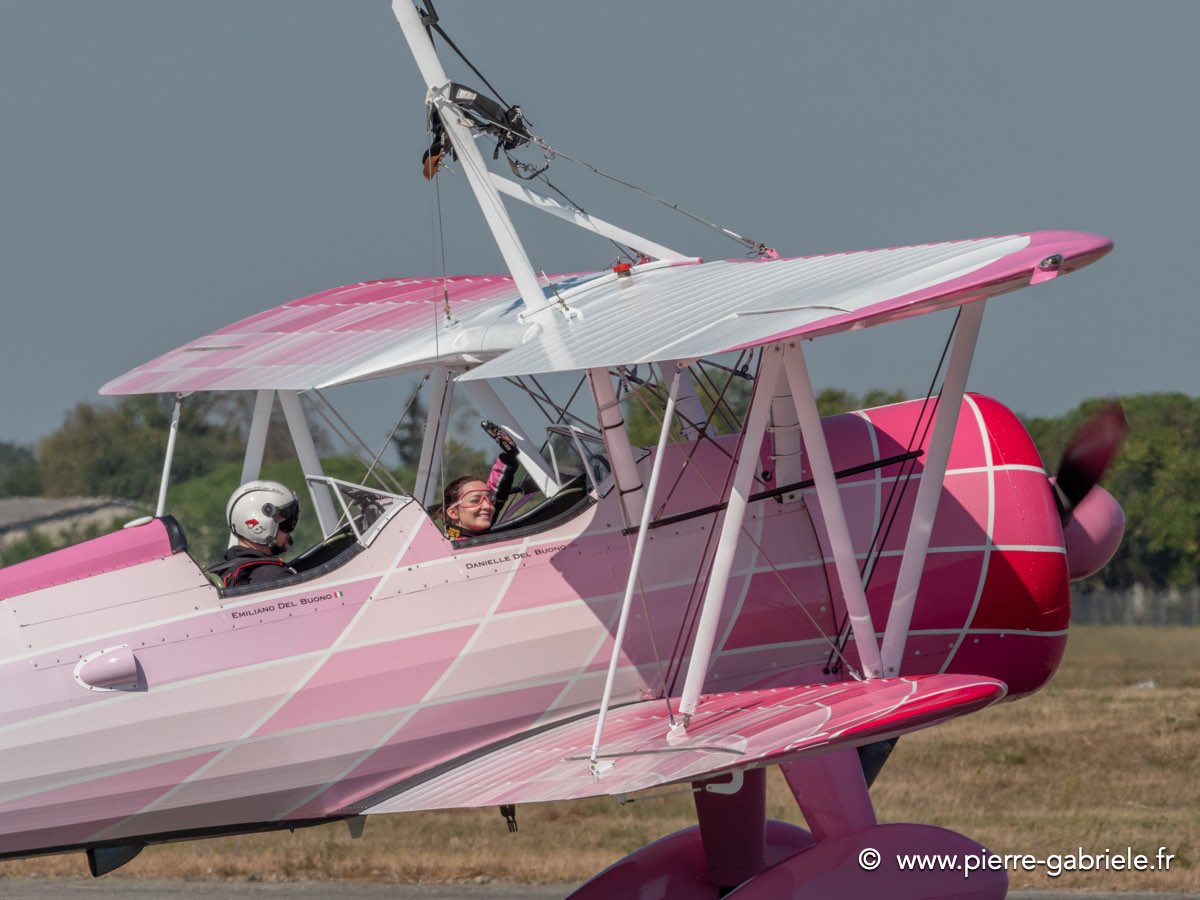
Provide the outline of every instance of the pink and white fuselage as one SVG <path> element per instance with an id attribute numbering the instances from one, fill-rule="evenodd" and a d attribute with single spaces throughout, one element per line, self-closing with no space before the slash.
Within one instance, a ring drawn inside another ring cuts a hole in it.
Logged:
<path id="1" fill-rule="evenodd" d="M 548 530 L 507 539 L 502 533 L 464 547 L 448 541 L 417 502 L 396 505 L 365 548 L 331 571 L 279 589 L 221 595 L 159 519 L 0 572 L 0 854 L 12 855 L 337 818 L 366 810 L 406 808 L 404 798 L 443 771 L 558 723 L 595 713 L 601 697 L 635 537 L 626 533 L 615 489 Z M 1011 698 L 1036 690 L 1055 672 L 1066 642 L 1071 565 L 1043 464 L 1029 436 L 1011 412 L 989 398 L 969 395 L 963 401 L 897 689 L 916 692 L 922 673 L 963 673 L 1004 682 Z M 799 497 L 751 503 L 726 596 L 705 694 L 842 683 L 854 689 L 855 644 L 846 641 L 841 664 L 832 648 L 846 616 L 816 495 L 808 489 Z M 613 706 L 679 694 L 718 515 L 708 513 L 652 530 L 640 576 L 641 591 L 620 655 Z M 831 453 L 845 468 L 904 454 L 923 408 L 914 401 L 824 420 Z M 662 514 L 669 517 L 720 502 L 735 436 L 708 443 L 670 445 L 665 471 L 682 473 Z M 857 558 L 864 561 L 881 522 L 891 517 L 899 463 L 838 480 Z M 866 583 L 874 622 L 886 622 L 916 485 L 905 491 Z M 506 772 L 496 771 L 489 791 L 424 793 L 410 808 L 504 803 Z M 606 792 L 582 759 L 578 794 Z M 1098 490 L 1096 517 L 1120 517 L 1112 499 Z"/>

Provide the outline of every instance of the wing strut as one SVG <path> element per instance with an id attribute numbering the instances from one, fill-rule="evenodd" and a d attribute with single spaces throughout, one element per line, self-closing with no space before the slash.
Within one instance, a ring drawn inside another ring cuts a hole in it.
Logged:
<path id="1" fill-rule="evenodd" d="M 164 515 L 172 462 L 178 433 L 182 402 L 187 394 L 180 392 L 176 394 L 169 430 L 167 446 L 160 483 L 160 487 L 156 505 L 155 517 L 160 517 Z"/>
<path id="2" fill-rule="evenodd" d="M 625 517 L 627 527 L 640 520 L 645 499 L 645 492 L 633 456 L 632 448 L 621 410 L 612 383 L 608 368 L 587 369 L 587 378 L 597 410 L 597 416 Z"/>
<path id="3" fill-rule="evenodd" d="M 433 369 L 431 395 L 424 425 L 424 433 L 413 495 L 426 508 L 437 501 L 437 491 L 441 472 L 442 452 L 450 419 L 450 413 L 455 386 L 455 370 L 439 366 Z"/>
<path id="4" fill-rule="evenodd" d="M 279 391 L 279 400 L 285 416 L 294 446 L 305 476 L 324 477 L 323 469 L 317 453 L 310 428 L 296 391 Z M 336 527 L 339 517 L 333 505 L 328 486 L 308 481 L 308 488 L 323 535 L 328 537 Z"/>
<path id="5" fill-rule="evenodd" d="M 946 471 L 951 445 L 955 432 L 986 301 L 982 300 L 961 305 L 957 329 L 945 380 L 936 407 L 936 421 L 923 469 L 882 645 L 882 657 L 885 677 L 899 676 L 907 636 Z"/>
<path id="6" fill-rule="evenodd" d="M 699 262 L 698 258 L 690 257 L 574 208 L 566 206 L 546 196 L 492 172 L 491 179 L 496 189 L 506 195 L 589 231 L 661 260 L 681 262 Z"/>
<path id="7" fill-rule="evenodd" d="M 598 775 L 602 768 L 598 760 L 599 746 L 608 710 L 631 606 L 637 583 L 641 560 L 648 533 L 653 504 L 675 410 L 683 366 L 677 364 L 670 386 L 659 439 L 640 519 L 640 526 L 636 541 L 621 610 L 590 753 L 590 765 L 593 773 Z M 611 767 L 612 762 L 607 760 L 603 768 Z"/>
<path id="8" fill-rule="evenodd" d="M 260 478 L 265 449 L 275 398 L 275 391 L 271 389 L 261 389 L 256 392 L 255 402 L 243 462 L 240 485 Z M 237 542 L 237 536 L 231 533 L 228 538 L 228 546 L 233 547 Z"/>
<path id="9" fill-rule="evenodd" d="M 882 671 L 880 652 L 855 555 L 830 456 L 805 359 L 799 342 L 789 342 L 784 353 L 784 366 L 799 420 L 803 439 L 834 558 L 835 566 L 862 667 L 867 678 L 878 678 Z"/>
<path id="10" fill-rule="evenodd" d="M 692 651 L 679 705 L 679 712 L 683 719 L 671 728 L 686 727 L 687 721 L 696 709 L 716 640 L 716 634 L 737 547 L 743 527 L 752 480 L 759 463 L 759 451 L 766 429 L 768 414 L 781 368 L 782 347 L 777 343 L 764 348 L 752 399 L 747 413 L 745 430 L 719 538 L 714 555 Z"/>
<path id="11" fill-rule="evenodd" d="M 240 484 L 258 479 L 260 475 L 275 397 L 275 391 L 270 389 L 261 389 L 256 392 L 255 402 L 246 447 Z"/>

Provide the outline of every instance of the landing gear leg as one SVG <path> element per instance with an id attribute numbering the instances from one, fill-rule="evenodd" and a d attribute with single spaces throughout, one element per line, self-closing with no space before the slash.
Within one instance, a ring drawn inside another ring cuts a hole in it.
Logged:
<path id="1" fill-rule="evenodd" d="M 694 797 L 710 883 L 719 888 L 733 888 L 765 870 L 766 831 L 765 769 L 752 769 L 744 772 L 741 788 L 734 793 L 720 793 L 721 784 L 711 782 L 698 782 L 693 785 L 697 792 Z M 718 791 L 708 790 L 715 786 Z"/>
<path id="2" fill-rule="evenodd" d="M 784 775 L 812 831 L 816 844 L 771 866 L 728 894 L 729 900 L 779 900 L 785 898 L 844 896 L 887 896 L 896 900 L 914 900 L 937 896 L 991 900 L 1002 900 L 1007 892 L 1007 873 L 981 865 L 990 852 L 974 841 L 943 828 L 917 824 L 878 824 L 858 751 L 849 748 L 780 765 Z M 900 868 L 901 859 L 916 854 L 963 861 L 963 867 L 939 869 Z M 973 871 L 966 866 L 968 858 L 980 863 Z"/>

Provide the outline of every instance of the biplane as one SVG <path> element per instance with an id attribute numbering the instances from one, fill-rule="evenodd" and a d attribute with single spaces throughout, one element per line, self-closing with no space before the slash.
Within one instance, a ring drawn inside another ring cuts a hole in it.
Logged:
<path id="1" fill-rule="evenodd" d="M 1111 410 L 1087 425 L 1052 478 L 1018 417 L 996 400 L 965 391 L 987 301 L 1090 265 L 1112 249 L 1105 236 L 1049 231 L 788 259 L 760 246 L 753 257 L 705 262 L 598 219 L 490 170 L 476 143 L 494 139 L 505 152 L 532 138 L 520 115 L 447 78 L 431 42 L 437 15 L 399 0 L 392 7 L 421 71 L 434 132 L 426 176 L 452 155 L 476 195 L 510 270 L 502 276 L 387 279 L 338 287 L 283 304 L 192 341 L 106 384 L 104 395 L 175 394 L 177 411 L 193 391 L 247 391 L 255 396 L 241 480 L 259 476 L 271 411 L 281 406 L 307 481 L 306 511 L 320 523 L 321 539 L 291 560 L 295 573 L 266 586 L 222 587 L 189 554 L 185 526 L 166 511 L 173 429 L 156 514 L 97 538 L 0 571 L 0 858 L 82 850 L 96 876 L 118 868 L 150 843 L 327 823 L 387 813 L 526 804 L 690 785 L 698 824 L 635 851 L 578 889 L 574 897 L 771 898 L 840 890 L 854 895 L 1003 897 L 1004 870 L 896 872 L 895 852 L 987 854 L 973 839 L 930 825 L 877 822 L 868 788 L 898 736 L 1037 691 L 1056 671 L 1068 637 L 1070 581 L 1096 572 L 1122 538 L 1122 509 L 1097 483 L 1119 442 L 1124 420 Z M 805 354 L 806 342 L 947 309 L 956 321 L 939 391 L 926 398 L 821 418 Z M 416 375 L 429 399 L 414 484 L 353 483 L 324 474 L 309 420 L 330 387 Z M 512 436 L 524 471 L 522 503 L 483 534 L 452 541 L 435 517 L 452 405 L 463 398 Z M 545 276 L 533 270 L 503 201 L 523 202 L 635 250 L 630 261 L 595 272 Z M 764 771 L 779 765 L 808 827 L 766 819 Z M 622 413 L 631 394 L 646 399 L 661 423 L 655 447 L 636 446 Z M 714 372 L 749 395 L 734 429 L 713 423 Z"/>

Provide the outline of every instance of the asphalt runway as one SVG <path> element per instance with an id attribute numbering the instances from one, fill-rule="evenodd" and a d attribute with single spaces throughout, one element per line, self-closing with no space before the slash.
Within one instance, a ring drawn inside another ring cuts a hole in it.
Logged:
<path id="1" fill-rule="evenodd" d="M 576 885 L 566 884 L 529 886 L 509 883 L 421 885 L 362 882 L 246 882 L 150 880 L 121 879 L 31 878 L 27 879 L 0 879 L 0 897 L 16 900 L 75 900 L 79 898 L 108 898 L 112 900 L 128 898 L 161 898 L 165 900 L 223 900 L 227 898 L 285 898 L 299 900 L 322 900 L 332 895 L 349 900 L 368 900 L 385 897 L 401 900 L 546 900 L 566 897 Z M 1093 893 L 1022 891 L 1009 894 L 1010 900 L 1135 900 L 1140 897 L 1155 900 L 1198 900 L 1200 894 L 1162 893 Z"/>

